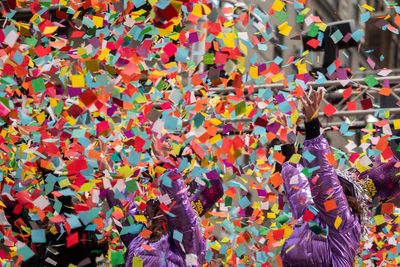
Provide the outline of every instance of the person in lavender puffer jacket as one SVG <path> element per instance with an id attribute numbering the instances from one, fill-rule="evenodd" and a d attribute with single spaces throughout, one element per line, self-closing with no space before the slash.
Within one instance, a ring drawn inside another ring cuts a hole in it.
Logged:
<path id="1" fill-rule="evenodd" d="M 161 165 L 166 171 L 162 176 L 158 178 L 158 185 L 162 196 L 167 195 L 172 203 L 167 205 L 169 209 L 167 213 L 160 209 L 160 200 L 149 200 L 146 204 L 145 212 L 139 212 L 137 207 L 133 200 L 128 201 L 129 208 L 125 219 L 121 223 L 122 226 L 130 226 L 127 218 L 134 219 L 134 216 L 142 214 L 146 216 L 148 222 L 144 224 L 134 223 L 141 228 L 134 232 L 140 233 L 145 227 L 152 232 L 149 238 L 144 238 L 136 234 L 125 234 L 121 235 L 121 239 L 127 248 L 127 252 L 125 256 L 125 267 L 131 267 L 133 258 L 138 257 L 143 260 L 143 266 L 150 267 L 157 267 L 162 266 L 171 267 L 202 266 L 205 254 L 205 240 L 202 233 L 199 218 L 207 212 L 223 195 L 223 186 L 218 176 L 210 179 L 210 186 L 198 187 L 196 191 L 191 195 L 188 194 L 187 189 L 182 176 L 177 168 L 177 164 L 171 158 L 167 159 L 167 154 L 160 155 L 159 151 L 168 150 L 163 147 L 154 149 L 157 158 L 161 159 Z M 122 202 L 112 196 L 114 194 L 108 194 L 107 199 L 109 206 L 116 206 L 123 207 Z M 147 170 L 142 175 L 149 177 Z"/>
<path id="2" fill-rule="evenodd" d="M 359 246 L 362 228 L 362 214 L 370 200 L 365 189 L 361 186 L 363 177 L 368 177 L 372 180 L 396 180 L 397 187 L 393 186 L 390 192 L 382 187 L 380 191 L 376 196 L 382 196 L 381 200 L 385 197 L 400 192 L 393 160 L 379 167 L 392 170 L 382 177 L 378 177 L 374 169 L 366 173 L 361 174 L 336 171 L 329 162 L 327 156 L 331 153 L 330 146 L 325 138 L 320 133 L 320 124 L 317 116 L 322 96 L 322 90 L 313 91 L 311 97 L 305 96 L 301 99 L 303 103 L 303 112 L 305 117 L 306 139 L 303 146 L 303 154 L 312 155 L 303 161 L 303 165 L 283 162 L 281 174 L 284 181 L 284 189 L 294 218 L 298 221 L 292 234 L 285 242 L 281 250 L 282 266 L 345 267 L 353 266 L 355 256 Z M 294 145 L 282 145 L 282 152 L 288 161 L 294 152 Z M 308 179 L 304 173 L 304 168 L 314 171 Z"/>

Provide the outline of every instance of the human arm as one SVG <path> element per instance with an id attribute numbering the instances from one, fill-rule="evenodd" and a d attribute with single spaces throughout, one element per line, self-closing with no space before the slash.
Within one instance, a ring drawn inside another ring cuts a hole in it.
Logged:
<path id="1" fill-rule="evenodd" d="M 172 235 L 177 237 L 174 241 L 177 247 L 181 249 L 184 255 L 193 255 L 197 257 L 197 263 L 200 267 L 204 259 L 205 251 L 205 241 L 200 226 L 197 214 L 193 208 L 187 193 L 187 188 L 179 171 L 175 168 L 174 168 L 167 171 L 160 180 L 160 190 L 163 195 L 167 194 L 172 202 L 169 206 L 169 210 L 167 214 L 167 222 Z M 181 234 L 183 239 L 178 238 Z"/>
<path id="2" fill-rule="evenodd" d="M 315 205 L 319 212 L 319 216 L 331 229 L 335 229 L 334 224 L 339 216 L 342 222 L 341 229 L 349 226 L 354 223 L 354 217 L 349 206 L 341 185 L 334 168 L 327 158 L 331 153 L 330 146 L 325 138 L 320 133 L 320 124 L 317 115 L 319 110 L 319 106 L 322 99 L 322 90 L 317 92 L 314 91 L 311 97 L 305 96 L 302 99 L 304 109 L 303 112 L 305 118 L 306 138 L 303 148 L 303 155 L 307 153 L 309 157 L 303 161 L 306 168 L 313 170 L 310 185 L 311 191 Z"/>
<path id="3" fill-rule="evenodd" d="M 314 204 L 312 199 L 311 194 L 309 183 L 307 177 L 302 173 L 303 167 L 299 164 L 293 164 L 285 161 L 282 168 L 281 175 L 283 179 L 285 192 L 287 198 L 292 212 L 295 219 L 299 219 L 304 213 L 307 207 Z"/>
<path id="4" fill-rule="evenodd" d="M 138 214 L 138 210 L 137 206 L 132 199 L 128 200 L 128 204 L 127 202 L 125 206 L 119 199 L 114 198 L 114 193 L 111 189 L 107 194 L 107 202 L 110 208 L 116 207 L 121 209 L 126 212 L 124 212 L 124 217 L 118 222 L 121 224 L 116 226 L 120 234 L 121 241 L 123 242 L 126 247 L 128 247 L 131 241 L 143 230 L 145 226 L 141 223 L 137 223 L 133 217 Z"/>
<path id="5" fill-rule="evenodd" d="M 173 241 L 185 257 L 188 266 L 201 266 L 204 260 L 205 250 L 205 241 L 199 223 L 199 218 L 194 209 L 188 196 L 187 187 L 184 182 L 182 175 L 177 168 L 173 161 L 169 156 L 169 151 L 170 147 L 167 143 L 155 138 L 153 140 L 153 152 L 156 157 L 157 164 L 166 171 L 158 178 L 159 187 L 162 195 L 167 195 L 171 201 L 168 205 L 167 219 L 168 227 L 172 236 Z M 191 261 L 192 263 L 188 262 L 194 258 L 195 263 Z"/>

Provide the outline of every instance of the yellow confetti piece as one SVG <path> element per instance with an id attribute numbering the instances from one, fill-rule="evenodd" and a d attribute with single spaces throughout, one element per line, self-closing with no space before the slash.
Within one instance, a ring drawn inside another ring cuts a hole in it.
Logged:
<path id="1" fill-rule="evenodd" d="M 147 220 L 146 216 L 142 215 L 134 215 L 134 217 L 137 222 L 141 222 L 143 223 L 147 222 Z"/>
<path id="2" fill-rule="evenodd" d="M 75 125 L 77 120 L 74 118 L 70 116 L 67 116 L 66 118 L 67 122 L 71 124 L 71 125 Z"/>
<path id="3" fill-rule="evenodd" d="M 221 248 L 221 244 L 217 241 L 215 241 L 211 243 L 210 246 L 212 249 L 219 251 Z"/>
<path id="4" fill-rule="evenodd" d="M 322 22 L 316 24 L 318 27 L 320 31 L 325 32 L 326 28 L 327 28 L 327 24 L 326 24 Z"/>
<path id="5" fill-rule="evenodd" d="M 271 77 L 272 82 L 276 83 L 277 82 L 284 80 L 284 75 L 282 73 L 278 73 L 274 75 Z"/>
<path id="6" fill-rule="evenodd" d="M 220 134 L 217 135 L 213 137 L 214 138 L 209 139 L 210 144 L 214 144 L 218 142 L 222 139 Z"/>
<path id="7" fill-rule="evenodd" d="M 80 192 L 84 192 L 82 193 L 89 192 L 94 186 L 94 184 L 92 183 L 86 183 L 82 185 L 79 191 Z"/>
<path id="8" fill-rule="evenodd" d="M 72 19 L 76 19 L 79 15 L 81 12 L 82 11 L 79 11 L 75 13 Z"/>
<path id="9" fill-rule="evenodd" d="M 292 233 L 293 232 L 293 228 L 286 224 L 285 223 L 282 227 L 282 228 L 284 231 L 284 237 L 285 239 L 289 237 Z"/>
<path id="10" fill-rule="evenodd" d="M 135 100 L 137 103 L 142 104 L 147 102 L 147 98 L 144 96 L 146 95 L 140 94 L 139 93 Z"/>
<path id="11" fill-rule="evenodd" d="M 231 240 L 227 237 L 224 237 L 221 241 L 223 243 L 227 243 Z"/>
<path id="12" fill-rule="evenodd" d="M 40 24 L 36 22 L 36 23 L 35 22 L 35 21 L 42 22 L 43 20 L 38 13 L 35 13 L 30 20 L 31 24 L 32 23 L 38 24 Z"/>
<path id="13" fill-rule="evenodd" d="M 250 77 L 253 78 L 259 78 L 258 71 L 258 67 L 254 66 L 251 66 L 249 72 Z"/>
<path id="14" fill-rule="evenodd" d="M 207 5 L 203 4 L 202 3 L 202 7 L 204 11 L 205 15 L 209 15 L 211 12 L 211 10 Z"/>
<path id="15" fill-rule="evenodd" d="M 289 252 L 296 247 L 296 244 L 293 244 L 293 245 L 289 247 L 286 251 L 287 254 Z"/>
<path id="16" fill-rule="evenodd" d="M 338 229 L 340 226 L 342 222 L 342 218 L 339 216 L 337 216 L 335 220 L 334 225 L 335 229 Z"/>
<path id="17" fill-rule="evenodd" d="M 133 170 L 128 166 L 122 166 L 124 167 L 120 167 L 118 170 L 119 174 L 120 174 L 126 178 L 127 178 L 133 175 Z"/>
<path id="18" fill-rule="evenodd" d="M 278 214 L 280 212 L 279 205 L 278 203 L 274 203 L 274 204 L 271 209 L 271 211 L 275 213 L 276 214 Z"/>
<path id="19" fill-rule="evenodd" d="M 203 13 L 202 15 L 202 5 L 200 4 L 195 4 L 193 8 L 192 14 L 196 16 L 197 17 L 202 17 Z"/>
<path id="20" fill-rule="evenodd" d="M 237 37 L 235 33 L 219 33 L 218 38 L 223 40 L 224 45 L 228 48 L 234 48 L 235 46 L 235 41 L 236 37 Z"/>
<path id="21" fill-rule="evenodd" d="M 394 129 L 397 129 L 395 130 L 400 129 L 400 119 L 397 119 L 393 121 L 394 127 Z"/>
<path id="22" fill-rule="evenodd" d="M 279 33 L 285 36 L 288 36 L 292 30 L 292 28 L 286 20 L 285 22 L 278 26 Z"/>
<path id="23" fill-rule="evenodd" d="M 300 13 L 301 15 L 305 15 L 309 13 L 311 9 L 307 7 L 308 8 L 303 9 Z"/>
<path id="24" fill-rule="evenodd" d="M 103 27 L 103 21 L 104 21 L 103 17 L 97 16 L 93 16 L 93 22 L 96 27 L 99 28 Z"/>
<path id="25" fill-rule="evenodd" d="M 45 118 L 45 114 L 46 113 L 42 112 L 36 116 L 36 119 L 40 125 L 45 121 L 46 117 Z"/>
<path id="26" fill-rule="evenodd" d="M 285 6 L 285 3 L 283 1 L 279 0 L 275 0 L 275 2 L 273 4 L 271 8 L 273 9 L 271 10 L 278 11 L 282 11 Z"/>
<path id="27" fill-rule="evenodd" d="M 53 34 L 58 28 L 58 26 L 46 26 L 43 32 L 44 35 Z"/>
<path id="28" fill-rule="evenodd" d="M 248 115 L 253 111 L 254 107 L 253 105 L 250 105 L 246 107 L 246 113 L 245 111 L 246 116 L 250 116 Z"/>
<path id="29" fill-rule="evenodd" d="M 248 55 L 248 51 L 246 45 L 245 45 L 240 41 L 239 40 L 239 45 L 240 49 L 243 53 L 243 54 L 247 56 Z"/>
<path id="30" fill-rule="evenodd" d="M 228 28 L 234 26 L 235 25 L 235 21 L 233 20 L 231 21 L 226 21 L 223 25 L 224 28 Z"/>
<path id="31" fill-rule="evenodd" d="M 371 12 L 375 10 L 376 9 L 371 6 L 365 3 L 365 4 L 362 5 L 363 8 Z"/>
<path id="32" fill-rule="evenodd" d="M 249 168 L 246 172 L 246 175 L 250 175 L 249 176 L 253 175 L 254 171 L 250 169 Z"/>
<path id="33" fill-rule="evenodd" d="M 175 144 L 172 144 L 172 149 L 170 153 L 175 156 L 177 156 L 179 153 L 182 147 L 181 145 L 177 144 L 173 143 Z"/>
<path id="34" fill-rule="evenodd" d="M 50 98 L 50 106 L 52 107 L 56 107 L 58 103 L 57 99 L 55 98 Z"/>
<path id="35" fill-rule="evenodd" d="M 21 144 L 19 150 L 20 151 L 19 155 L 21 158 L 22 154 L 22 153 L 26 153 L 26 150 L 30 147 L 26 144 Z"/>
<path id="36" fill-rule="evenodd" d="M 210 120 L 210 123 L 216 126 L 220 125 L 221 123 L 222 125 L 222 121 L 216 118 L 214 118 Z"/>
<path id="37" fill-rule="evenodd" d="M 81 88 L 85 86 L 85 82 L 84 77 L 83 75 L 72 75 L 71 78 L 72 83 L 72 87 Z"/>
<path id="38" fill-rule="evenodd" d="M 289 162 L 297 164 L 298 163 L 299 163 L 301 159 L 301 155 L 299 154 L 293 154 L 290 159 Z"/>
<path id="39" fill-rule="evenodd" d="M 169 35 L 168 34 L 168 38 L 169 38 L 176 41 L 177 40 L 179 39 L 180 34 L 176 32 L 174 33 L 173 33 Z"/>
<path id="40" fill-rule="evenodd" d="M 132 267 L 143 267 L 143 259 L 139 257 L 133 257 L 132 260 Z"/>
<path id="41" fill-rule="evenodd" d="M 67 179 L 63 179 L 58 182 L 61 188 L 62 188 L 66 187 L 70 185 L 70 181 Z"/>
<path id="42" fill-rule="evenodd" d="M 385 223 L 385 219 L 383 215 L 377 215 L 375 216 L 374 217 L 375 222 L 378 226 L 380 225 L 384 223 Z"/>
<path id="43" fill-rule="evenodd" d="M 107 58 L 109 54 L 110 50 L 111 49 L 105 48 L 98 57 L 99 60 L 103 60 Z"/>
<path id="44" fill-rule="evenodd" d="M 307 65 L 304 63 L 300 63 L 296 64 L 296 66 L 298 70 L 298 74 L 304 74 L 308 72 L 307 69 Z"/>

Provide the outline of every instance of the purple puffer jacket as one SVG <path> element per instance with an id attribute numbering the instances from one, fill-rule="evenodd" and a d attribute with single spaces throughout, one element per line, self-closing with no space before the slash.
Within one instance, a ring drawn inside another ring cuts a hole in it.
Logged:
<path id="1" fill-rule="evenodd" d="M 317 167 L 309 181 L 307 177 L 302 173 L 303 168 L 300 164 L 294 165 L 285 161 L 282 170 L 282 175 L 284 182 L 285 191 L 294 217 L 299 221 L 290 237 L 285 242 L 281 252 L 282 260 L 284 266 L 335 267 L 349 267 L 353 265 L 356 252 L 359 247 L 361 228 L 359 221 L 356 215 L 352 213 L 334 169 L 327 160 L 326 155 L 330 153 L 330 146 L 324 137 L 321 135 L 318 137 L 304 142 L 303 152 L 309 151 L 316 158 L 310 162 L 304 159 L 304 164 L 306 168 L 313 168 Z M 302 222 L 302 216 L 308 206 L 314 206 L 318 211 L 315 221 L 319 223 L 322 227 L 328 227 L 328 234 L 326 237 L 322 235 L 318 235 L 313 232 L 307 222 Z M 323 204 L 328 200 L 335 200 L 337 208 L 327 212 Z M 342 221 L 337 230 L 334 224 L 337 217 L 340 217 Z"/>
<path id="2" fill-rule="evenodd" d="M 171 187 L 165 186 L 169 183 L 161 183 L 160 188 L 162 195 L 167 194 L 171 200 L 169 213 L 173 215 L 167 215 L 168 228 L 169 233 L 164 235 L 157 241 L 152 243 L 145 239 L 139 236 L 130 234 L 121 236 L 122 240 L 128 249 L 125 258 L 125 267 L 132 267 L 132 257 L 140 257 L 143 261 L 143 266 L 150 267 L 162 267 L 160 266 L 171 267 L 201 266 L 204 260 L 205 250 L 205 240 L 201 231 L 197 215 L 192 206 L 187 194 L 186 186 L 180 173 L 177 169 L 171 169 L 167 175 L 171 180 Z M 137 210 L 135 205 L 132 201 L 127 215 L 134 216 Z M 173 238 L 173 231 L 179 232 L 183 235 L 181 243 Z M 145 250 L 142 245 L 152 246 L 153 250 Z"/>

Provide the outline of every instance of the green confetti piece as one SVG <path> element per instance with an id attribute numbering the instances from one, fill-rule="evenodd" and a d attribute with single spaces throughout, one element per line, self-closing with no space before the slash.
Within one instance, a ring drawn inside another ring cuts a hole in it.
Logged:
<path id="1" fill-rule="evenodd" d="M 280 215 L 280 216 L 276 218 L 276 221 L 282 224 L 286 223 L 289 219 L 289 217 L 284 214 Z"/>
<path id="2" fill-rule="evenodd" d="M 274 17 L 280 22 L 278 23 L 282 23 L 286 21 L 287 21 L 287 20 L 289 16 L 285 11 L 278 11 L 280 12 L 276 12 L 274 15 Z"/>
<path id="3" fill-rule="evenodd" d="M 41 77 L 37 78 L 31 81 L 35 94 L 37 92 L 43 92 L 46 88 L 45 89 L 45 84 L 43 79 L 44 78 Z"/>
<path id="4" fill-rule="evenodd" d="M 243 101 L 241 102 L 236 105 L 235 106 L 235 112 L 236 116 L 238 116 L 245 113 L 246 109 L 246 102 Z"/>
<path id="5" fill-rule="evenodd" d="M 112 266 L 114 266 L 122 264 L 126 261 L 124 261 L 124 257 L 123 253 L 122 253 L 118 251 L 112 251 L 111 254 L 111 262 Z"/>
<path id="6" fill-rule="evenodd" d="M 137 182 L 134 180 L 130 180 L 132 181 L 128 181 L 126 184 L 126 188 L 127 192 L 134 192 L 138 190 Z"/>
<path id="7" fill-rule="evenodd" d="M 312 171 L 308 168 L 303 168 L 302 172 L 306 177 L 310 178 L 312 175 Z"/>
<path id="8" fill-rule="evenodd" d="M 56 109 L 55 107 L 55 112 L 57 116 L 58 114 L 58 117 L 61 113 L 63 109 L 64 104 L 62 103 L 64 102 L 60 101 L 57 103 Z"/>
<path id="9" fill-rule="evenodd" d="M 225 206 L 232 206 L 232 198 L 230 197 L 226 197 L 225 200 Z M 400 148 L 400 145 L 399 146 Z"/>
<path id="10" fill-rule="evenodd" d="M 314 25 L 313 24 L 307 34 L 308 36 L 312 37 L 316 37 L 319 31 L 319 30 L 318 26 Z"/>
<path id="11" fill-rule="evenodd" d="M 167 83 L 162 80 L 156 85 L 156 89 L 158 90 L 162 90 L 167 88 L 166 87 L 169 85 Z"/>
<path id="12" fill-rule="evenodd" d="M 205 118 L 202 114 L 198 113 L 193 117 L 194 125 L 195 126 L 193 127 L 198 128 L 203 124 Z"/>
<path id="13" fill-rule="evenodd" d="M 321 228 L 318 224 L 318 223 L 312 221 L 310 222 L 309 223 L 310 230 L 316 234 L 321 234 L 323 232 Z"/>
<path id="14" fill-rule="evenodd" d="M 379 83 L 374 76 L 371 75 L 367 76 L 364 80 L 364 81 L 369 87 L 373 87 L 379 84 Z"/>
<path id="15" fill-rule="evenodd" d="M 214 54 L 212 53 L 206 53 L 204 56 L 204 64 L 210 65 L 214 64 Z"/>
<path id="16" fill-rule="evenodd" d="M 300 14 L 301 15 L 297 15 L 296 18 L 296 23 L 303 23 L 305 20 L 305 16 Z"/>

